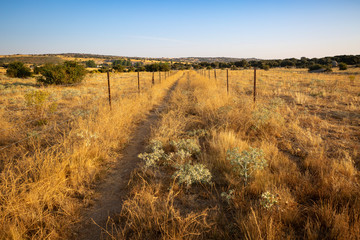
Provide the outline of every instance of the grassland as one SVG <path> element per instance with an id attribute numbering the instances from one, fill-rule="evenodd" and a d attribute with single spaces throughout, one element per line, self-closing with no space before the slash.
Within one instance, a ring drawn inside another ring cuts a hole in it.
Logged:
<path id="1" fill-rule="evenodd" d="M 115 218 L 109 230 L 111 238 L 122 239 L 356 239 L 360 238 L 359 171 L 360 164 L 359 147 L 360 118 L 359 73 L 358 69 L 346 74 L 309 74 L 304 70 L 282 70 L 258 71 L 258 97 L 255 105 L 252 96 L 253 71 L 230 71 L 230 93 L 226 94 L 225 72 L 217 72 L 217 79 L 204 77 L 195 72 L 190 72 L 187 78 L 182 79 L 157 127 L 153 129 L 148 152 L 139 156 L 144 159 L 144 165 L 136 171 L 131 182 L 131 193 L 123 206 L 122 212 Z"/>
<path id="2" fill-rule="evenodd" d="M 84 84 L 76 86 L 43 88 L 37 85 L 34 79 L 18 80 L 0 75 L 0 120 L 1 124 L 0 149 L 25 138 L 27 139 L 0 151 L 0 178 L 0 238 L 19 239 L 28 238 L 41 239 L 46 238 L 57 239 L 71 236 L 71 225 L 80 221 L 80 209 L 92 204 L 93 187 L 96 180 L 106 176 L 106 169 L 118 158 L 137 124 L 153 106 L 161 100 L 167 88 L 176 80 L 180 81 L 158 123 L 152 130 L 148 151 L 139 156 L 144 162 L 132 175 L 129 185 L 129 195 L 123 204 L 122 212 L 109 221 L 108 237 L 118 239 L 360 239 L 360 154 L 360 69 L 355 69 L 329 74 L 312 74 L 300 69 L 273 69 L 268 71 L 258 70 L 257 75 L 257 102 L 253 103 L 253 70 L 229 71 L 230 92 L 226 92 L 226 72 L 219 69 L 215 80 L 213 70 L 202 75 L 200 71 L 178 72 L 161 83 L 151 88 L 151 73 L 142 73 L 142 94 L 137 94 L 137 81 L 135 73 L 112 74 L 113 111 L 108 111 L 106 74 L 93 74 L 88 76 Z M 39 89 L 50 93 L 40 108 L 25 99 L 28 94 Z"/>

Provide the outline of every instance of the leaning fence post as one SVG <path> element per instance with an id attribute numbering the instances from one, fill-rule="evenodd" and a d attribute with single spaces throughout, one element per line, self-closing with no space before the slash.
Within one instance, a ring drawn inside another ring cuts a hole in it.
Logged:
<path id="1" fill-rule="evenodd" d="M 139 74 L 140 72 L 137 73 L 138 81 L 138 91 L 139 95 L 141 91 L 140 88 L 140 75 Z"/>
<path id="2" fill-rule="evenodd" d="M 109 69 L 107 72 L 108 87 L 108 94 L 109 102 L 110 110 L 112 110 L 111 103 L 111 95 L 110 84 L 110 80 Z"/>
<path id="3" fill-rule="evenodd" d="M 256 67 L 254 67 L 254 89 L 253 93 L 254 103 L 256 102 Z"/>
<path id="4" fill-rule="evenodd" d="M 229 79 L 228 68 L 226 72 L 227 74 L 227 94 L 229 94 Z"/>

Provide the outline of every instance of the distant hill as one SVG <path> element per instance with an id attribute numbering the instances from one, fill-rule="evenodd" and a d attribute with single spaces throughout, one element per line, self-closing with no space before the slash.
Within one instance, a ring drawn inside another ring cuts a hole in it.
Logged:
<path id="1" fill-rule="evenodd" d="M 0 56 L 0 64 L 9 63 L 15 61 L 19 61 L 23 62 L 27 64 L 35 64 L 39 65 L 47 63 L 59 63 L 65 60 L 74 60 L 83 61 L 87 59 L 93 59 L 105 62 L 110 62 L 117 59 L 124 58 L 137 61 L 145 61 L 143 62 L 152 61 L 172 62 L 193 63 L 206 62 L 210 63 L 217 62 L 232 62 L 239 61 L 244 59 L 248 61 L 255 60 L 259 60 L 254 58 L 241 58 L 219 57 L 193 57 L 171 58 L 154 58 L 132 57 L 125 56 L 105 55 L 95 54 L 73 53 L 63 53 L 59 54 L 55 54 L 25 55 L 14 55 Z"/>
<path id="2" fill-rule="evenodd" d="M 19 61 L 24 63 L 27 64 L 33 64 L 40 65 L 48 63 L 54 63 L 54 64 L 62 62 L 64 61 L 60 57 L 53 55 L 43 54 L 45 55 L 17 55 L 1 56 L 0 59 L 0 64 L 5 64 L 10 63 L 15 61 Z"/>

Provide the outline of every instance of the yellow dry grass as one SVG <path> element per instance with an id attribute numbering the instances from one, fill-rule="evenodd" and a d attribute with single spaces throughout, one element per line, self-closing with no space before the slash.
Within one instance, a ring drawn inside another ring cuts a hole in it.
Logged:
<path id="1" fill-rule="evenodd" d="M 141 73 L 141 94 L 137 94 L 137 76 L 135 72 L 125 74 L 111 74 L 112 94 L 112 111 L 109 110 L 107 99 L 107 83 L 106 74 L 93 74 L 87 76 L 82 85 L 65 87 L 57 86 L 42 87 L 37 85 L 34 79 L 18 80 L 0 76 L 0 120 L 1 124 L 0 143 L 0 239 L 62 239 L 71 236 L 71 226 L 80 219 L 79 209 L 91 203 L 92 188 L 96 180 L 104 176 L 111 165 L 120 155 L 120 151 L 128 141 L 134 128 L 154 105 L 160 102 L 170 85 L 178 78 L 181 73 L 174 73 L 160 84 L 156 77 L 156 85 L 151 88 L 151 74 Z M 40 115 L 37 108 L 27 104 L 24 96 L 30 92 L 39 90 L 50 93 Z M 54 103 L 58 104 L 55 111 L 47 107 Z"/>
<path id="2" fill-rule="evenodd" d="M 204 77 L 195 72 L 190 72 L 187 78 L 182 79 L 158 125 L 152 132 L 152 138 L 163 142 L 165 152 L 172 151 L 168 141 L 184 138 L 196 138 L 201 144 L 201 154 L 190 161 L 205 164 L 212 174 L 212 184 L 194 184 L 189 187 L 181 185 L 172 177 L 176 169 L 176 165 L 159 165 L 153 168 L 138 171 L 131 182 L 132 191 L 119 218 L 120 222 L 113 237 L 121 239 L 154 237 L 158 239 L 191 239 L 291 239 L 303 238 L 310 239 L 360 239 L 359 197 L 360 189 L 359 175 L 360 159 L 359 150 L 360 114 L 360 96 L 359 71 L 352 69 L 346 72 L 336 72 L 332 74 L 310 74 L 304 70 L 284 69 L 276 69 L 268 71 L 258 71 L 258 92 L 256 105 L 252 98 L 253 70 L 230 71 L 230 94 L 226 93 L 226 72 L 217 70 L 217 79 Z M 234 171 L 234 167 L 227 157 L 227 151 L 236 147 L 241 151 L 254 147 L 263 151 L 267 164 L 266 168 L 254 172 L 246 184 L 241 176 Z M 168 235 L 175 219 L 184 219 L 188 216 L 202 216 L 206 219 L 195 224 L 200 231 L 195 233 L 192 229 L 185 229 L 173 235 Z M 277 201 L 268 208 L 263 194 L 269 192 Z M 204 130 L 205 135 L 188 135 L 195 130 Z M 164 199 L 171 195 L 173 205 L 164 204 Z M 350 82 L 349 75 L 355 75 L 355 82 Z M 139 198 L 139 192 L 148 199 Z M 155 206 L 167 206 L 164 210 Z M 169 209 L 176 214 L 168 215 Z M 124 216 L 129 216 L 123 224 Z"/>

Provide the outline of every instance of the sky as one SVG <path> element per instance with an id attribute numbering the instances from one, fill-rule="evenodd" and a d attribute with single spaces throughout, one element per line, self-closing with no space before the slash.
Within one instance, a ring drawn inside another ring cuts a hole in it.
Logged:
<path id="1" fill-rule="evenodd" d="M 278 0 L 274 1 L 266 0 L 216 0 L 168 0 L 138 1 L 106 0 L 98 1 L 88 0 L 0 0 L 0 55 L 15 54 L 76 53 L 86 53 L 138 57 L 229 57 L 270 59 L 331 56 L 347 54 L 360 54 L 360 0 Z"/>

